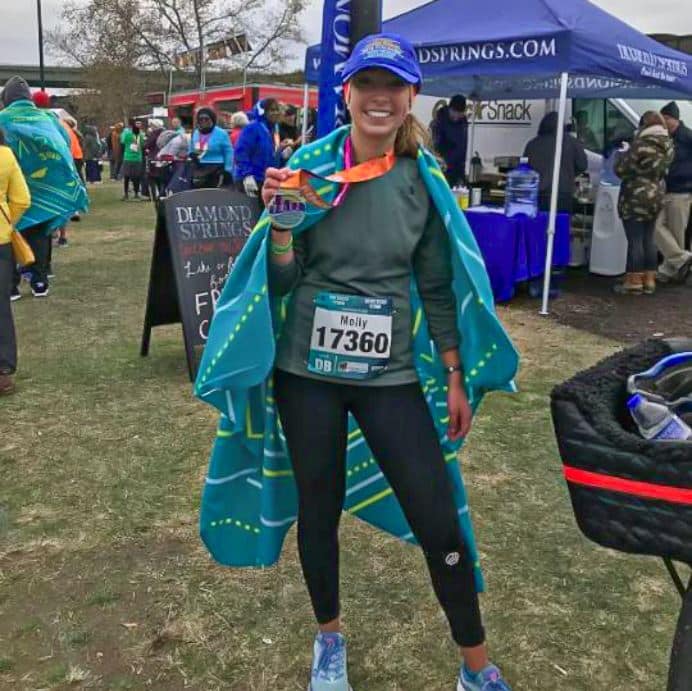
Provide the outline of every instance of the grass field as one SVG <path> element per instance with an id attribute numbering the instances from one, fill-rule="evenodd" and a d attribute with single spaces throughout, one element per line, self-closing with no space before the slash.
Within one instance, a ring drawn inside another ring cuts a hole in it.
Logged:
<path id="1" fill-rule="evenodd" d="M 193 399 L 187 377 L 180 326 L 155 329 L 149 358 L 138 357 L 153 232 L 151 205 L 119 202 L 120 189 L 109 183 L 93 191 L 93 211 L 71 230 L 71 247 L 54 252 L 55 277 L 49 299 L 24 298 L 14 306 L 21 345 L 17 395 L 0 401 L 0 689 L 231 689 L 235 691 L 305 690 L 314 627 L 296 556 L 294 532 L 290 533 L 280 565 L 268 570 L 226 570 L 212 564 L 197 537 L 197 508 L 216 420 L 212 410 Z M 668 652 L 679 601 L 659 561 L 601 550 L 581 537 L 574 521 L 552 433 L 547 398 L 552 385 L 618 347 L 614 344 L 513 308 L 500 312 L 523 354 L 519 394 L 490 396 L 484 404 L 462 459 L 488 585 L 483 601 L 492 653 L 518 691 L 554 689 L 569 691 L 660 691 L 665 685 Z M 430 589 L 420 552 L 345 516 L 342 526 L 342 586 L 351 678 L 355 691 L 452 691 L 457 670 L 456 652 Z"/>

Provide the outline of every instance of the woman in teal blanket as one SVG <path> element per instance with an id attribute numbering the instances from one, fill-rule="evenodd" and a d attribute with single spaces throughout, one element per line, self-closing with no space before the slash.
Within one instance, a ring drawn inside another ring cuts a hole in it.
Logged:
<path id="1" fill-rule="evenodd" d="M 346 167 L 359 166 L 364 182 L 353 181 L 320 222 L 294 238 L 292 232 L 273 224 L 268 264 L 269 290 L 274 296 L 290 295 L 275 357 L 274 392 L 298 490 L 298 541 L 302 568 L 320 630 L 315 639 L 310 691 L 348 691 L 345 642 L 340 630 L 338 554 L 338 524 L 346 496 L 346 452 L 349 445 L 348 414 L 353 415 L 383 474 L 398 499 L 415 538 L 423 548 L 434 589 L 464 658 L 456 685 L 459 691 L 509 691 L 509 686 L 487 654 L 474 571 L 474 559 L 462 533 L 440 436 L 419 381 L 412 338 L 415 326 L 410 290 L 413 281 L 422 304 L 433 348 L 446 375 L 447 438 L 454 443 L 468 434 L 473 413 L 465 389 L 459 339 L 470 337 L 457 326 L 461 309 L 453 288 L 452 239 L 419 171 L 420 135 L 410 109 L 422 78 L 413 47 L 397 35 L 380 34 L 366 37 L 355 48 L 344 69 L 345 94 L 352 120 L 351 134 L 343 140 Z M 269 208 L 278 188 L 293 171 L 268 169 L 262 197 Z M 378 176 L 371 173 L 372 163 L 385 165 Z"/>

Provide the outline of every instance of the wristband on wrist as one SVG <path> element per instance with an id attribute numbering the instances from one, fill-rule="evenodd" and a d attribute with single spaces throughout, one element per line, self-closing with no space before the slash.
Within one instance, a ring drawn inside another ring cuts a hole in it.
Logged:
<path id="1" fill-rule="evenodd" d="M 450 366 L 445 366 L 444 369 L 447 375 L 450 375 L 456 372 L 460 373 L 461 374 L 463 370 L 461 365 L 454 365 Z"/>
<path id="2" fill-rule="evenodd" d="M 276 243 L 272 241 L 270 246 L 272 254 L 279 255 L 283 255 L 289 253 L 293 248 L 293 239 L 291 235 L 287 244 L 283 245 Z"/>

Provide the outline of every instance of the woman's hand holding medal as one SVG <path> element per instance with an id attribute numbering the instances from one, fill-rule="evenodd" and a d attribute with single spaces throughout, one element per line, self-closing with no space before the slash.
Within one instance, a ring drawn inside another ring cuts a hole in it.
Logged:
<path id="1" fill-rule="evenodd" d="M 309 206 L 323 210 L 335 208 L 341 204 L 350 184 L 368 181 L 384 175 L 394 167 L 396 160 L 393 150 L 387 151 L 384 155 L 373 158 L 356 165 L 352 165 L 351 141 L 349 136 L 344 143 L 344 170 L 338 171 L 328 176 L 323 176 L 304 169 L 293 170 L 286 168 L 268 168 L 265 173 L 265 179 L 261 193 L 267 212 L 271 220 L 272 232 L 271 250 L 273 261 L 279 264 L 289 264 L 293 259 L 292 238 L 291 231 L 301 225 L 309 212 Z M 332 201 L 326 201 L 310 183 L 310 179 L 334 183 L 341 187 Z"/>
<path id="2" fill-rule="evenodd" d="M 293 260 L 293 240 L 290 227 L 280 227 L 275 224 L 272 216 L 271 242 L 270 246 L 272 261 L 278 264 L 290 264 Z M 276 196 L 279 191 L 281 184 L 285 182 L 293 171 L 287 168 L 278 169 L 269 167 L 265 173 L 265 180 L 261 191 L 262 199 L 271 216 Z"/>
<path id="3" fill-rule="evenodd" d="M 261 194 L 265 206 L 269 206 L 277 192 L 281 184 L 286 181 L 293 171 L 288 168 L 279 169 L 270 167 L 265 171 L 265 179 Z"/>

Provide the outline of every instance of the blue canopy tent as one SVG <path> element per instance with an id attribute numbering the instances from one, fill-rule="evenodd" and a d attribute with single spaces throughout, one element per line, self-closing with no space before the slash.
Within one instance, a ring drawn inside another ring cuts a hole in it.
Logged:
<path id="1" fill-rule="evenodd" d="M 567 97 L 613 98 L 692 98 L 692 56 L 676 51 L 658 43 L 586 0 L 435 0 L 383 22 L 383 30 L 405 36 L 416 47 L 424 78 L 423 93 L 435 97 L 463 91 L 475 99 L 560 98 L 558 131 L 563 131 Z M 545 281 L 541 314 L 547 314 L 549 281 L 555 229 L 558 177 L 554 176 L 549 221 Z M 306 52 L 305 73 L 309 84 L 319 81 L 320 47 L 312 46 Z M 554 169 L 558 172 L 562 154 L 562 139 L 557 138 Z"/>

